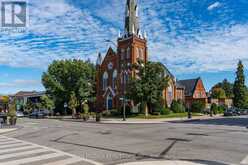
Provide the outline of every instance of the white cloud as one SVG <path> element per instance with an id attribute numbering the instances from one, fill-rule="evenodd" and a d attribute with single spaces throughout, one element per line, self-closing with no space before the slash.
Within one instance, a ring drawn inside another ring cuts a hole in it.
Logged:
<path id="1" fill-rule="evenodd" d="M 96 0 L 94 4 L 89 1 L 78 1 L 83 6 L 70 4 L 63 0 L 37 0 L 31 2 L 30 11 L 30 26 L 27 34 L 13 35 L 0 34 L 0 64 L 17 67 L 46 68 L 49 63 L 54 59 L 72 58 L 73 57 L 85 59 L 90 58 L 93 60 L 97 57 L 97 51 L 106 52 L 108 44 L 104 42 L 105 38 L 115 41 L 119 30 L 123 28 L 124 15 L 125 6 L 124 1 L 112 0 L 107 3 L 100 0 Z M 234 19 L 230 24 L 225 22 L 229 17 L 228 12 L 232 11 L 227 8 L 223 9 L 222 13 L 216 16 L 218 19 L 209 22 L 204 19 L 200 19 L 199 13 L 194 13 L 192 6 L 200 7 L 203 1 L 191 1 L 185 4 L 183 0 L 173 1 L 169 1 L 165 3 L 158 0 L 148 1 L 144 0 L 140 2 L 140 21 L 142 26 L 142 30 L 147 30 L 149 38 L 149 55 L 152 60 L 161 61 L 168 66 L 173 73 L 215 71 L 222 71 L 234 69 L 236 66 L 236 60 L 241 59 L 247 62 L 248 22 L 237 23 Z M 208 7 L 208 11 L 222 6 L 221 2 L 216 2 Z M 207 8 L 203 5 L 204 9 Z"/>
<path id="2" fill-rule="evenodd" d="M 214 9 L 218 8 L 222 5 L 221 4 L 220 2 L 216 2 L 214 3 L 207 7 L 209 8 L 206 8 L 210 11 Z"/>
<path id="3" fill-rule="evenodd" d="M 11 82 L 5 83 L 0 83 L 0 88 L 11 88 L 9 87 L 17 88 L 21 88 L 29 86 L 37 86 L 41 84 L 41 82 L 36 80 L 22 80 L 18 79 L 20 80 L 15 80 Z"/>

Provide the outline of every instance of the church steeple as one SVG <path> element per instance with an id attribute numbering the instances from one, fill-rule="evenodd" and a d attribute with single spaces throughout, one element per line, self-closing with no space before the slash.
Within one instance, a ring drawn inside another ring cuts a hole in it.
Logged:
<path id="1" fill-rule="evenodd" d="M 128 36 L 133 34 L 138 36 L 140 33 L 139 21 L 138 14 L 139 10 L 138 9 L 137 0 L 127 0 L 126 8 L 125 23 L 125 35 L 129 35 Z"/>

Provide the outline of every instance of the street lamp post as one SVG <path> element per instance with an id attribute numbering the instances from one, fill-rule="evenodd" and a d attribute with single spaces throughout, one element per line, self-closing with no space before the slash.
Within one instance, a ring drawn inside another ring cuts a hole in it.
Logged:
<path id="1" fill-rule="evenodd" d="M 126 95 L 125 97 L 126 93 L 126 77 L 127 75 L 126 70 L 123 75 L 123 121 L 126 121 Z"/>

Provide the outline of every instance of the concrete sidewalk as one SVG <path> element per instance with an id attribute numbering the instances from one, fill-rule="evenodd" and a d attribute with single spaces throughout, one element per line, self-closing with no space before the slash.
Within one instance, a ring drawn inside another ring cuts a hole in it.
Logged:
<path id="1" fill-rule="evenodd" d="M 1 128 L 0 130 L 0 134 L 1 134 L 13 131 L 17 130 L 17 128 Z"/>
<path id="2" fill-rule="evenodd" d="M 151 161 L 149 162 L 135 162 L 131 163 L 119 164 L 122 165 L 204 165 L 202 164 L 189 162 L 183 161 Z"/>
<path id="3" fill-rule="evenodd" d="M 102 118 L 101 123 L 108 124 L 159 124 L 167 122 L 171 122 L 175 121 L 182 122 L 201 120 L 216 119 L 224 118 L 223 116 L 219 115 L 213 117 L 207 116 L 198 116 L 194 117 L 191 119 L 185 118 L 187 117 L 179 118 L 170 118 L 152 119 L 141 119 L 127 118 L 126 121 L 121 120 L 123 119 L 109 118 Z"/>

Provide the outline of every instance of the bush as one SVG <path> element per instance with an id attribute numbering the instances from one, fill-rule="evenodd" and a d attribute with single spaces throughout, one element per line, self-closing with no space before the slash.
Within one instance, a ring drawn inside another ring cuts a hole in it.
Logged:
<path id="1" fill-rule="evenodd" d="M 227 108 L 225 107 L 227 106 L 221 105 L 218 107 L 218 112 L 219 114 L 223 114 Z"/>
<path id="2" fill-rule="evenodd" d="M 163 115 L 168 115 L 172 112 L 167 108 L 163 108 L 160 110 L 160 114 Z"/>
<path id="3" fill-rule="evenodd" d="M 218 108 L 217 104 L 213 103 L 211 106 L 211 110 L 213 114 L 217 114 L 218 112 Z"/>
<path id="4" fill-rule="evenodd" d="M 172 104 L 171 105 L 171 109 L 173 113 L 184 113 L 185 112 L 185 108 L 182 102 L 180 101 L 173 100 Z"/>
<path id="5" fill-rule="evenodd" d="M 195 113 L 202 113 L 203 112 L 205 108 L 205 104 L 201 101 L 194 101 L 191 106 L 191 111 Z"/>

